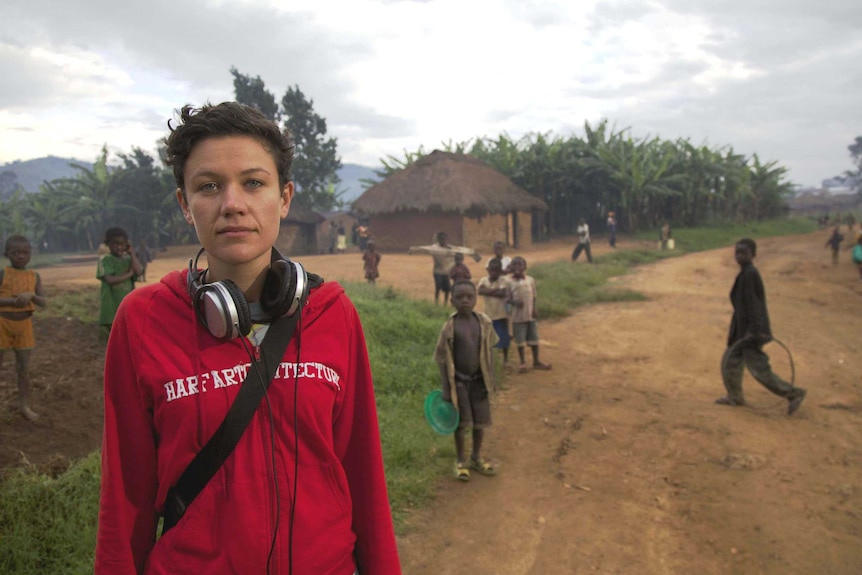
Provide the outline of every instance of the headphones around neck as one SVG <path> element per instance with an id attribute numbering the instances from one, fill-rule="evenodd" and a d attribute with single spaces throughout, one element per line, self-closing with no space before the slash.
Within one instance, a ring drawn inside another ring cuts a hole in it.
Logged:
<path id="1" fill-rule="evenodd" d="M 217 338 L 226 340 L 249 334 L 254 320 L 248 303 L 243 293 L 232 280 L 227 279 L 210 283 L 201 283 L 207 272 L 197 268 L 198 260 L 205 250 L 201 248 L 196 257 L 190 260 L 187 281 L 188 292 L 197 318 L 210 333 Z M 309 278 L 302 265 L 284 257 L 273 247 L 270 267 L 267 271 L 260 302 L 261 307 L 268 322 L 283 316 L 293 316 L 306 299 L 310 288 Z M 322 281 L 315 277 L 316 283 Z"/>

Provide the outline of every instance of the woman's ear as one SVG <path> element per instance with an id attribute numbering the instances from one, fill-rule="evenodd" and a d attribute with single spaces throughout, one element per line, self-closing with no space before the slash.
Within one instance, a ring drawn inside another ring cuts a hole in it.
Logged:
<path id="1" fill-rule="evenodd" d="M 179 205 L 187 222 L 188 223 L 193 226 L 194 224 L 193 218 L 186 199 L 184 192 L 182 188 L 177 188 L 175 193 Z"/>

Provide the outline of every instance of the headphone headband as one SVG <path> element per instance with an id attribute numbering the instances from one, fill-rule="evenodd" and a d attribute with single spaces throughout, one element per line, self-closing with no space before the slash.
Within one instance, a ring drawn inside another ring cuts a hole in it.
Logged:
<path id="1" fill-rule="evenodd" d="M 202 278 L 206 277 L 207 270 L 198 270 L 198 260 L 205 251 L 202 247 L 194 258 L 190 258 L 187 279 L 187 289 L 196 315 L 201 323 L 217 338 L 226 339 L 247 335 L 251 331 L 252 323 L 258 318 L 252 318 L 249 305 L 243 293 L 233 281 L 227 279 L 209 283 L 202 283 Z M 310 281 L 302 265 L 282 256 L 274 246 L 271 251 L 271 263 L 266 275 L 260 301 L 261 307 L 271 321 L 282 316 L 291 316 L 298 312 L 307 297 L 312 283 L 319 286 L 319 279 L 316 283 Z"/>

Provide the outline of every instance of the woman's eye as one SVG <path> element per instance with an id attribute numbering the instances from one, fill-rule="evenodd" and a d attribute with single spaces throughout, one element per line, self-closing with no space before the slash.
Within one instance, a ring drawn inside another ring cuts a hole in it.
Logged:
<path id="1" fill-rule="evenodd" d="M 212 191 L 217 189 L 217 184 L 213 182 L 209 182 L 202 184 L 198 189 L 202 191 Z"/>

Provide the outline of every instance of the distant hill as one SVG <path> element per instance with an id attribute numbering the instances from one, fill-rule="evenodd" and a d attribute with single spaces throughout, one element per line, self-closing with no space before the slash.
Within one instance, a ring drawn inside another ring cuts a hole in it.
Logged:
<path id="1" fill-rule="evenodd" d="M 56 179 L 75 176 L 77 171 L 68 165 L 72 162 L 92 169 L 92 163 L 66 158 L 61 158 L 53 156 L 48 156 L 31 160 L 11 162 L 0 166 L 0 173 L 10 171 L 14 173 L 19 184 L 29 193 L 38 192 L 41 184 L 45 181 L 51 181 Z"/>
<path id="2" fill-rule="evenodd" d="M 356 164 L 351 164 L 345 163 L 338 172 L 341 182 L 338 189 L 344 191 L 340 199 L 348 205 L 357 198 L 364 192 L 364 188 L 361 179 L 376 179 L 375 172 L 373 168 Z"/>
<path id="3" fill-rule="evenodd" d="M 72 159 L 49 156 L 32 160 L 11 162 L 0 166 L 0 173 L 10 171 L 14 173 L 19 184 L 29 193 L 38 192 L 40 185 L 45 181 L 51 181 L 56 179 L 75 176 L 77 171 L 70 167 L 71 162 L 87 167 L 92 169 L 92 163 Z M 375 177 L 373 168 L 356 164 L 345 163 L 338 174 L 341 179 L 338 189 L 343 191 L 341 198 L 347 205 L 360 196 L 364 190 L 360 179 L 371 179 Z"/>

